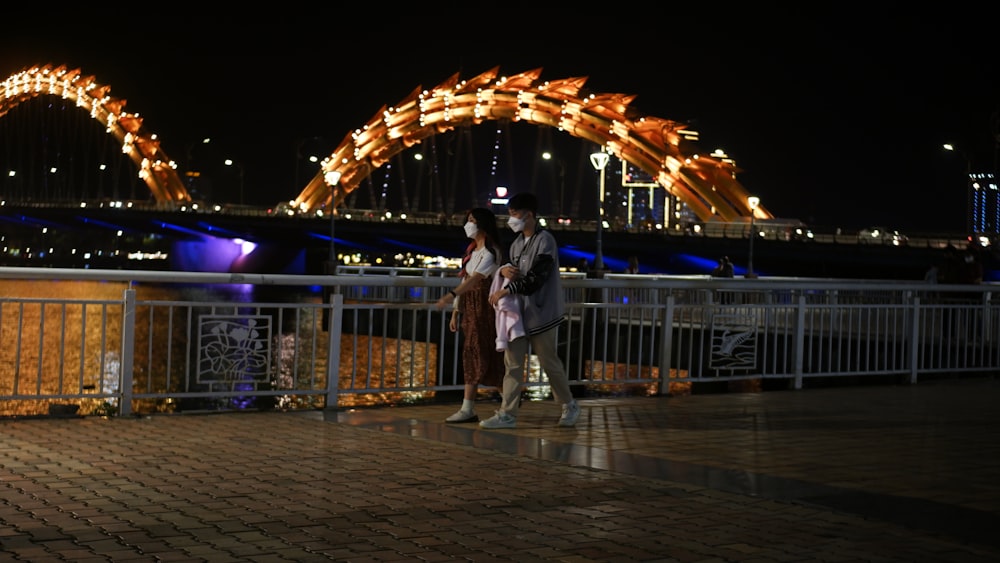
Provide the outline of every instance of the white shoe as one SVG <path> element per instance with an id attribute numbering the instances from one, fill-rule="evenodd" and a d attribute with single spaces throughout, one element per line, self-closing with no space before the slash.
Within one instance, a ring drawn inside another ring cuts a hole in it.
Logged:
<path id="1" fill-rule="evenodd" d="M 516 418 L 497 410 L 494 416 L 482 421 L 479 423 L 480 427 L 489 429 L 516 428 Z"/>
<path id="2" fill-rule="evenodd" d="M 466 423 L 479 422 L 479 417 L 473 412 L 460 410 L 446 418 L 446 423 Z"/>
<path id="3" fill-rule="evenodd" d="M 562 407 L 562 413 L 557 426 L 564 427 L 574 427 L 580 415 L 580 407 L 576 401 L 572 401 L 571 403 L 564 404 Z"/>

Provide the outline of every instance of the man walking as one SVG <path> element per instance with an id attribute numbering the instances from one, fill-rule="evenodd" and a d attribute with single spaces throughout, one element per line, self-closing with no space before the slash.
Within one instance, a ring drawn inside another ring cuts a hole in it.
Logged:
<path id="1" fill-rule="evenodd" d="M 509 217 L 508 226 L 517 236 L 510 246 L 510 262 L 500 268 L 500 274 L 508 280 L 506 285 L 489 296 L 489 303 L 496 308 L 500 300 L 509 295 L 520 295 L 522 304 L 522 320 L 526 335 L 509 342 L 505 354 L 505 373 L 502 384 L 502 403 L 494 416 L 479 423 L 482 428 L 515 428 L 529 347 L 536 356 L 548 379 L 555 401 L 562 405 L 562 414 L 558 422 L 558 426 L 573 427 L 576 423 L 581 410 L 572 395 L 562 361 L 558 355 L 558 327 L 566 320 L 564 296 L 559 272 L 558 247 L 554 237 L 549 231 L 539 228 L 537 221 L 537 198 L 531 193 L 515 194 L 508 202 Z"/>

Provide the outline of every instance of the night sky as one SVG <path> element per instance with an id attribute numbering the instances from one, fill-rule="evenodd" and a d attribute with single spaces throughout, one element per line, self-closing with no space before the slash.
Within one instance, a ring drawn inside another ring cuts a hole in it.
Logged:
<path id="1" fill-rule="evenodd" d="M 208 135 L 229 145 L 246 164 L 248 200 L 277 200 L 270 186 L 289 186 L 296 140 L 320 136 L 336 143 L 386 105 L 398 103 L 418 86 L 432 87 L 455 74 L 468 79 L 497 66 L 504 75 L 542 68 L 542 80 L 586 76 L 590 92 L 635 94 L 632 106 L 643 114 L 691 124 L 706 151 L 722 148 L 743 171 L 736 178 L 776 216 L 801 219 L 813 225 L 853 229 L 875 225 L 922 233 L 963 231 L 966 202 L 963 177 L 967 156 L 974 171 L 995 171 L 997 155 L 997 114 L 1000 109 L 996 32 L 986 16 L 954 2 L 929 10 L 849 7 L 843 3 L 787 9 L 767 8 L 741 13 L 719 9 L 642 11 L 636 4 L 627 15 L 600 14 L 567 4 L 567 14 L 536 8 L 537 3 L 477 5 L 443 1 L 432 14 L 378 7 L 368 18 L 346 9 L 286 14 L 270 10 L 207 16 L 199 9 L 172 4 L 161 13 L 21 16 L 0 35 L 0 73 L 5 77 L 30 66 L 50 62 L 80 69 L 105 84 L 160 137 L 164 151 L 176 159 L 192 141 Z M 963 148 L 963 154 L 943 151 L 945 141 Z M 299 193 L 290 186 L 280 199 Z"/>

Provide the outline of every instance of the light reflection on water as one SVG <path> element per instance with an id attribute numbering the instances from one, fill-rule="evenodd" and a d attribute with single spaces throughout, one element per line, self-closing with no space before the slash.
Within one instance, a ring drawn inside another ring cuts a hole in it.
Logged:
<path id="1" fill-rule="evenodd" d="M 42 309 L 39 305 L 0 301 L 0 397 L 19 395 L 47 397 L 65 395 L 60 399 L 24 399 L 0 401 L 0 416 L 27 416 L 47 414 L 53 406 L 78 405 L 80 415 L 116 414 L 121 362 L 119 357 L 122 323 L 122 298 L 128 282 L 46 280 L 0 280 L 0 294 L 9 299 L 40 299 L 81 300 L 75 304 L 49 303 L 45 309 L 45 335 L 37 334 Z M 178 316 L 173 320 L 142 306 L 143 302 L 207 303 L 322 304 L 322 289 L 315 287 L 286 287 L 245 284 L 185 284 L 135 283 L 137 309 L 133 368 L 134 392 L 166 395 L 185 389 L 193 377 L 182 372 L 193 335 Z M 426 402 L 435 398 L 433 374 L 417 373 L 418 379 L 399 385 L 405 375 L 391 369 L 399 365 L 434 366 L 440 364 L 437 344 L 395 338 L 390 343 L 379 337 L 344 333 L 341 345 L 340 377 L 337 408 L 381 406 Z M 268 371 L 269 390 L 325 389 L 326 358 L 300 357 L 301 349 L 328 350 L 327 332 L 319 331 L 314 342 L 302 342 L 311 332 L 289 321 L 295 315 L 286 315 L 283 326 L 273 326 L 273 368 Z M 136 413 L 236 410 L 252 408 L 313 409 L 326 407 L 324 394 L 300 393 L 263 396 L 254 394 L 261 383 L 239 379 L 229 389 L 247 393 L 237 397 L 189 397 L 177 399 L 134 399 L 131 410 Z M 525 400 L 545 400 L 552 395 L 535 359 L 529 365 Z M 587 377 L 614 381 L 616 366 L 586 363 Z M 601 395 L 623 392 L 613 386 L 587 385 L 585 392 Z M 162 359 L 162 349 L 172 348 L 174 366 Z M 312 319 L 295 319 L 295 323 L 317 322 L 318 308 L 312 308 Z M 389 389 L 384 392 L 342 392 L 353 387 L 361 389 Z M 641 394 L 655 393 L 656 384 L 642 385 Z M 491 398 L 497 390 L 482 388 L 480 397 Z M 25 328 L 21 340 L 13 343 L 20 322 Z M 164 343 L 155 342 L 151 334 L 168 335 Z M 315 386 L 302 386 L 302 377 L 315 379 Z M 421 391 L 391 391 L 400 387 L 412 387 Z M 368 372 L 351 374 L 355 365 Z M 60 334 L 63 316 L 66 320 L 64 332 Z"/>
<path id="2" fill-rule="evenodd" d="M 103 394 L 117 377 L 118 353 L 101 340 L 106 328 L 112 334 L 120 333 L 121 305 L 89 306 L 30 303 L 4 302 L 0 310 L 0 396 L 23 395 L 80 394 L 80 390 L 97 395 Z M 119 282 L 83 281 L 0 280 L 0 294 L 6 299 L 51 299 L 101 301 L 120 301 L 127 284 Z M 3 400 L 2 415 L 28 415 L 44 413 L 49 409 L 49 404 L 64 405 L 67 401 Z M 78 405 L 81 413 L 97 410 L 104 402 L 102 398 L 86 399 Z M 65 332 L 60 331 L 63 317 L 67 319 Z M 85 354 L 86 350 L 96 350 L 100 355 Z M 40 334 L 39 326 L 45 327 L 45 334 Z"/>
<path id="3" fill-rule="evenodd" d="M 122 298 L 129 284 L 125 282 L 49 280 L 0 280 L 2 295 L 19 301 L 0 304 L 0 336 L 8 336 L 0 345 L 0 396 L 44 397 L 48 399 L 23 399 L 0 401 L 0 416 L 29 416 L 45 414 L 72 404 L 79 410 L 64 414 L 116 414 L 121 369 L 119 353 L 122 325 Z M 143 302 L 266 303 L 320 303 L 323 297 L 317 288 L 261 286 L 249 284 L 219 285 L 136 283 L 136 341 L 133 366 L 136 392 L 153 392 L 188 388 L 182 365 L 191 352 L 185 347 L 194 336 L 185 326 L 185 314 L 179 313 L 172 320 L 162 311 L 154 316 L 152 307 L 143 307 Z M 138 399 L 133 402 L 133 412 L 175 412 L 179 410 L 220 410 L 254 408 L 322 408 L 323 395 L 253 396 L 167 400 Z M 296 368 L 287 366 L 285 345 L 298 339 L 287 337 L 296 327 L 274 327 L 274 385 L 288 384 L 263 389 L 302 389 L 288 372 Z M 361 406 L 401 400 L 398 393 L 371 397 L 341 394 L 338 406 Z M 256 383 L 235 383 L 229 389 L 243 391 L 259 389 Z M 320 332 L 315 349 L 327 350 L 326 333 Z M 173 366 L 163 360 L 166 348 L 173 348 Z M 307 378 L 324 368 L 309 364 Z M 150 335 L 162 335 L 167 340 L 160 342 Z M 317 308 L 305 316 L 315 320 Z M 61 302 L 28 301 L 54 299 Z M 286 325 L 293 315 L 286 315 Z"/>

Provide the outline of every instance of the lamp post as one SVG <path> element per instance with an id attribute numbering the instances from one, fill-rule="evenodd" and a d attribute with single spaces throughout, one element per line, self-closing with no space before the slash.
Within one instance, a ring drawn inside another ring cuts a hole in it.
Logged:
<path id="1" fill-rule="evenodd" d="M 301 188 L 299 183 L 304 169 L 306 173 L 306 177 L 310 178 L 314 176 L 324 155 L 329 154 L 329 145 L 325 138 L 317 136 L 298 138 L 294 146 L 294 186 Z M 309 164 L 303 164 L 304 159 Z"/>
<path id="2" fill-rule="evenodd" d="M 967 204 L 965 221 L 967 230 L 967 234 L 976 234 L 976 222 L 973 214 L 972 191 L 970 186 L 971 174 L 971 162 L 967 155 L 952 144 L 947 143 L 942 145 L 945 150 L 960 153 L 965 160 L 966 164 L 965 177 L 965 187 Z"/>
<path id="3" fill-rule="evenodd" d="M 564 206 L 565 178 L 565 166 L 563 160 L 557 157 L 556 162 L 558 166 L 559 186 L 559 195 L 557 209 L 559 217 L 565 217 Z M 553 160 L 552 152 L 546 151 L 542 153 L 542 158 L 545 160 Z"/>
<path id="4" fill-rule="evenodd" d="M 753 253 L 754 239 L 756 238 L 755 223 L 755 211 L 760 202 L 760 198 L 755 196 L 748 196 L 747 202 L 751 212 L 748 257 L 748 263 L 745 278 L 755 278 L 759 277 L 753 272 Z"/>
<path id="5" fill-rule="evenodd" d="M 204 149 L 200 150 L 201 155 L 196 154 L 197 145 L 201 145 L 207 147 L 211 144 L 211 138 L 206 137 L 196 141 L 189 141 L 186 146 L 185 154 L 186 158 L 186 169 L 184 175 L 185 177 L 186 187 L 191 195 L 197 199 L 211 199 L 211 194 L 205 194 L 201 192 L 201 172 L 199 164 L 203 164 L 208 160 L 214 161 L 214 158 L 206 156 L 208 150 Z"/>
<path id="6" fill-rule="evenodd" d="M 596 238 L 595 261 L 595 271 L 601 274 L 604 269 L 602 247 L 603 213 L 603 205 L 605 185 L 605 169 L 611 157 L 604 151 L 592 153 L 590 156 L 590 160 L 594 168 L 600 172 L 599 189 L 597 199 L 597 217 Z"/>
<path id="7" fill-rule="evenodd" d="M 239 178 L 239 204 L 242 206 L 244 203 L 244 169 L 242 164 L 231 159 L 226 159 L 223 163 L 227 166 L 235 166 L 238 168 Z"/>
<path id="8" fill-rule="evenodd" d="M 328 274 L 336 274 L 336 265 L 337 259 L 335 245 L 335 213 L 337 190 L 341 176 L 341 172 L 337 171 L 331 171 L 324 174 L 324 180 L 330 187 L 331 192 L 330 203 L 328 211 L 330 216 L 330 237 L 328 263 Z"/>

